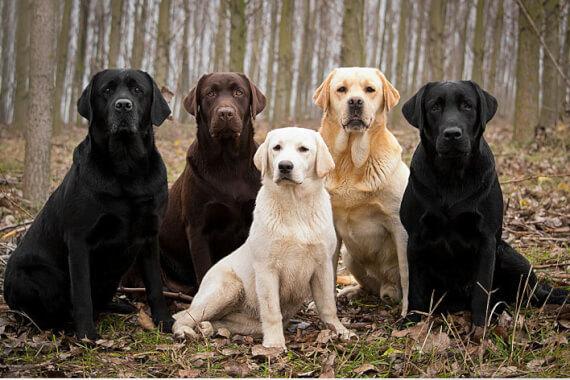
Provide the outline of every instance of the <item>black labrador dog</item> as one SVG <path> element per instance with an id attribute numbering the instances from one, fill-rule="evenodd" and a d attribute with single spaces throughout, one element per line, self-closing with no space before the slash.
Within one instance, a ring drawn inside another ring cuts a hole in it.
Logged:
<path id="1" fill-rule="evenodd" d="M 218 72 L 203 75 L 184 101 L 184 108 L 197 119 L 197 137 L 188 150 L 185 169 L 170 189 L 169 202 L 165 218 L 160 230 L 161 262 L 168 287 L 175 291 L 191 293 L 196 292 L 203 277 L 211 266 L 243 244 L 249 233 L 257 193 L 261 185 L 260 173 L 252 162 L 257 148 L 254 138 L 253 120 L 264 109 L 266 101 L 265 96 L 244 74 L 231 72 Z"/>
<path id="2" fill-rule="evenodd" d="M 562 304 L 567 296 L 567 292 L 538 282 L 527 260 L 502 240 L 503 200 L 492 153 L 483 136 L 486 126 L 497 110 L 497 100 L 472 81 L 429 82 L 403 105 L 403 114 L 409 123 L 419 129 L 421 141 L 412 158 L 410 178 L 401 205 L 400 214 L 403 224 L 409 235 L 408 254 L 410 276 L 409 307 L 412 312 L 406 319 L 417 322 L 421 316 L 413 311 L 427 312 L 434 309 L 444 311 L 471 310 L 474 330 L 485 325 L 490 311 L 497 302 L 511 303 L 526 296 L 531 296 L 531 302 L 536 305 L 546 302 Z"/>
<path id="3" fill-rule="evenodd" d="M 88 135 L 74 150 L 73 163 L 63 181 L 51 196 L 10 258 L 5 273 L 4 296 L 11 309 L 23 311 L 42 328 L 61 327 L 72 321 L 77 338 L 96 339 L 98 335 L 94 321 L 95 313 L 102 311 L 116 311 L 124 309 L 111 302 L 122 276 L 136 263 L 142 272 L 154 321 L 168 332 L 173 322 L 163 297 L 159 263 L 158 236 L 159 227 L 167 202 L 168 195 L 166 169 L 154 141 L 153 125 L 159 126 L 172 113 L 153 80 L 147 73 L 136 70 L 106 70 L 96 74 L 84 91 L 78 102 L 78 112 L 89 121 Z"/>

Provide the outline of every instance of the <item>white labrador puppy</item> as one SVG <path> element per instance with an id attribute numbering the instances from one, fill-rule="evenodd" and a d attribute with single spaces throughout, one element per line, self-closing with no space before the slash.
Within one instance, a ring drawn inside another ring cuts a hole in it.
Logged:
<path id="1" fill-rule="evenodd" d="M 332 258 L 336 247 L 336 238 L 329 195 L 324 186 L 324 176 L 334 168 L 334 162 L 321 136 L 312 130 L 297 128 L 282 128 L 270 132 L 255 154 L 254 163 L 262 174 L 262 186 L 257 196 L 253 221 L 248 239 L 242 246 L 216 264 L 207 272 L 189 309 L 176 314 L 173 332 L 177 338 L 196 336 L 195 327 L 216 329 L 224 327 L 233 333 L 248 335 L 263 335 L 263 346 L 286 348 L 283 327 L 312 295 L 322 321 L 337 332 L 345 340 L 352 335 L 339 321 L 336 308 Z M 205 321 L 212 325 L 201 323 Z"/>

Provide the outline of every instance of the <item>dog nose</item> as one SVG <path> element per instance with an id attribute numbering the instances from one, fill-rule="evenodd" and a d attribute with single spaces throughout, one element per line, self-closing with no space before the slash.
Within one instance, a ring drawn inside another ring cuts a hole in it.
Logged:
<path id="1" fill-rule="evenodd" d="M 132 110 L 133 106 L 132 102 L 130 100 L 126 99 L 119 99 L 115 102 L 114 106 L 117 111 L 122 111 L 127 112 Z"/>
<path id="2" fill-rule="evenodd" d="M 294 166 L 292 162 L 287 160 L 288 161 L 280 161 L 278 165 L 278 166 L 280 173 L 285 174 L 289 174 L 292 170 Z"/>
<path id="3" fill-rule="evenodd" d="M 219 118 L 222 120 L 226 121 L 232 119 L 234 116 L 234 111 L 232 108 L 228 107 L 221 107 L 218 111 L 217 113 Z"/>
<path id="4" fill-rule="evenodd" d="M 456 127 L 449 127 L 451 128 L 446 128 L 443 133 L 445 138 L 451 140 L 456 140 L 462 137 L 462 132 L 460 128 Z"/>
<path id="5" fill-rule="evenodd" d="M 353 97 L 348 100 L 349 107 L 350 106 L 359 108 L 362 107 L 364 102 L 362 98 L 358 97 Z"/>

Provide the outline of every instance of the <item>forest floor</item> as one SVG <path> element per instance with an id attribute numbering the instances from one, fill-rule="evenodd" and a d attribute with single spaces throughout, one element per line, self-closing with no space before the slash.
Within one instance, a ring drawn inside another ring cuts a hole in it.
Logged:
<path id="1" fill-rule="evenodd" d="M 358 341 L 340 342 L 320 323 L 314 311 L 304 309 L 286 330 L 288 352 L 276 356 L 260 347 L 260 340 L 247 336 L 230 336 L 222 330 L 213 337 L 187 343 L 174 342 L 170 335 L 157 332 L 149 323 L 147 312 L 142 305 L 138 314 L 126 315 L 107 314 L 98 319 L 98 328 L 102 339 L 93 343 L 79 341 L 63 333 L 41 332 L 29 323 L 18 322 L 0 296 L 0 377 L 49 377 L 86 376 L 157 377 L 176 376 L 185 377 L 240 376 L 286 377 L 453 376 L 511 377 L 515 376 L 570 377 L 570 306 L 548 306 L 538 309 L 522 305 L 511 307 L 491 323 L 481 344 L 469 339 L 469 313 L 434 316 L 414 327 L 397 331 L 399 312 L 373 297 L 350 301 L 338 299 L 339 317 L 358 335 Z M 570 135 L 568 126 L 561 126 L 553 138 L 539 137 L 531 147 L 521 149 L 510 144 L 510 126 L 499 120 L 488 125 L 486 137 L 495 153 L 506 209 L 504 237 L 534 264 L 539 276 L 558 286 L 570 286 L 570 203 Z M 35 213 L 22 198 L 22 179 L 24 156 L 24 140 L 8 132 L 7 128 L 0 126 L 0 278 L 9 256 L 25 232 Z M 157 143 L 167 165 L 171 184 L 183 170 L 186 150 L 193 137 L 193 127 L 169 124 L 158 129 Z M 69 167 L 73 149 L 86 133 L 85 128 L 67 127 L 60 136 L 54 138 L 52 153 L 52 184 L 55 189 Z M 404 149 L 404 159 L 408 162 L 418 140 L 417 131 L 409 126 L 393 129 Z M 341 283 L 351 281 L 349 276 L 341 276 Z"/>

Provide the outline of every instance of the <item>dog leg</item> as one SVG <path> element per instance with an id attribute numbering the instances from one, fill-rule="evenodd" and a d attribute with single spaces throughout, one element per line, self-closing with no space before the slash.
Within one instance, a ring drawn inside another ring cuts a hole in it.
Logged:
<path id="1" fill-rule="evenodd" d="M 192 229 L 189 225 L 186 230 L 187 238 L 189 245 L 189 249 L 195 273 L 197 285 L 200 285 L 204 277 L 213 264 L 210 249 L 208 243 L 200 233 L 193 233 Z"/>
<path id="2" fill-rule="evenodd" d="M 139 253 L 138 258 L 139 264 L 142 269 L 142 274 L 143 280 L 146 290 L 147 299 L 151 310 L 153 319 L 156 325 L 164 332 L 171 332 L 174 321 L 169 312 L 166 303 L 163 293 L 160 271 L 159 249 L 157 236 L 149 242 L 144 245 Z"/>
<path id="3" fill-rule="evenodd" d="M 398 217 L 398 220 L 393 221 L 392 232 L 395 242 L 398 260 L 399 274 L 402 296 L 402 305 L 401 316 L 406 316 L 408 312 L 409 281 L 409 271 L 407 255 L 407 246 L 408 236 Z"/>
<path id="4" fill-rule="evenodd" d="M 71 287 L 71 295 L 75 333 L 79 339 L 86 338 L 93 340 L 98 339 L 98 334 L 96 330 L 93 315 L 93 307 L 91 287 L 90 268 L 90 254 L 89 250 L 81 240 L 71 237 L 68 242 L 68 261 L 70 273 Z"/>
<path id="5" fill-rule="evenodd" d="M 262 336 L 262 329 L 261 322 L 257 318 L 253 317 L 248 314 L 241 312 L 236 312 L 224 316 L 221 320 L 212 322 L 215 330 L 222 328 L 228 329 L 232 334 L 236 334 L 254 336 Z"/>
<path id="6" fill-rule="evenodd" d="M 493 278 L 495 265 L 497 241 L 493 238 L 489 238 L 482 243 L 479 254 L 480 259 L 478 264 L 476 276 L 475 275 L 476 282 L 474 285 L 471 302 L 472 322 L 474 326 L 480 327 L 485 326 L 490 308 L 494 305 L 489 305 L 491 296 Z"/>
<path id="7" fill-rule="evenodd" d="M 173 326 L 173 331 L 175 338 L 179 339 L 190 338 L 197 338 L 199 335 L 193 330 L 200 322 L 207 321 L 215 321 L 222 318 L 233 310 L 238 304 L 242 302 L 243 294 L 243 285 L 240 280 L 234 273 L 227 270 L 221 270 L 217 273 L 210 273 L 205 278 L 193 300 L 189 308 L 174 315 L 175 322 Z"/>
<path id="8" fill-rule="evenodd" d="M 286 350 L 283 328 L 283 318 L 280 306 L 279 279 L 277 275 L 269 268 L 261 266 L 257 267 L 254 263 L 256 286 L 256 291 L 258 299 L 259 311 L 263 334 L 263 346 L 268 347 L 279 347 Z"/>
<path id="9" fill-rule="evenodd" d="M 342 324 L 338 318 L 335 297 L 335 293 L 331 288 L 330 283 L 334 283 L 333 270 L 332 266 L 326 264 L 323 270 L 317 269 L 313 275 L 310 282 L 312 295 L 316 305 L 321 320 L 328 326 L 332 326 L 336 332 L 343 340 L 347 340 L 356 335 L 351 332 Z"/>

